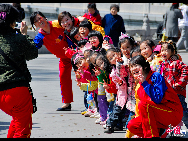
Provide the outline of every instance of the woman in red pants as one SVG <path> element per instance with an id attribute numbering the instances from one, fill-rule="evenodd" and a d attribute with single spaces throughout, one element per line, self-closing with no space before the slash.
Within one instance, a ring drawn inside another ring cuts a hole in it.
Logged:
<path id="1" fill-rule="evenodd" d="M 46 17 L 39 11 L 36 11 L 35 13 L 34 11 L 30 17 L 30 19 L 32 26 L 34 25 L 39 28 L 39 32 L 35 37 L 34 41 L 36 45 L 36 46 L 39 50 L 42 46 L 43 45 L 45 45 L 48 50 L 58 58 L 60 58 L 59 64 L 60 78 L 60 83 L 62 99 L 62 103 L 64 103 L 64 105 L 60 108 L 57 109 L 57 111 L 70 111 L 71 109 L 71 104 L 69 103 L 73 102 L 72 82 L 71 75 L 71 71 L 72 67 L 71 63 L 71 59 L 65 56 L 65 50 L 62 48 L 67 47 L 68 47 L 68 45 L 65 34 L 64 33 L 64 29 L 60 26 L 58 22 L 54 21 L 47 21 Z"/>
<path id="2" fill-rule="evenodd" d="M 20 31 L 21 33 L 16 34 L 16 30 L 14 28 L 16 24 L 15 22 L 19 16 L 19 11 L 11 5 L 7 4 L 0 4 L 0 63 L 0 109 L 10 116 L 12 116 L 12 120 L 9 128 L 7 138 L 29 138 L 31 134 L 32 124 L 32 115 L 33 111 L 32 96 L 29 91 L 28 86 L 31 80 L 31 76 L 27 67 L 26 60 L 31 60 L 38 57 L 38 50 L 35 45 L 33 41 L 27 34 L 27 27 L 25 22 L 22 22 Z"/>
<path id="3" fill-rule="evenodd" d="M 151 71 L 149 63 L 145 61 L 144 57 L 140 55 L 133 57 L 130 62 L 130 70 L 132 74 L 135 79 L 139 80 L 140 87 L 137 91 L 137 95 L 138 95 L 140 100 L 138 104 L 139 116 L 131 120 L 128 124 L 128 128 L 130 132 L 139 136 L 142 137 L 146 138 L 159 137 L 159 134 L 160 128 L 167 129 L 169 124 L 170 125 L 174 126 L 173 127 L 177 126 L 180 122 L 183 116 L 183 109 L 177 94 L 164 78 L 160 73 Z"/>

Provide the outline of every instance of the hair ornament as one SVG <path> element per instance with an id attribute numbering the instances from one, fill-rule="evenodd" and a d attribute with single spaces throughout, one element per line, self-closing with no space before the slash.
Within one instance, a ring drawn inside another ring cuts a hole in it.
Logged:
<path id="1" fill-rule="evenodd" d="M 6 18 L 6 12 L 0 12 L 0 19 L 5 20 Z"/>
<path id="2" fill-rule="evenodd" d="M 76 61 L 76 60 L 81 57 L 85 57 L 83 56 L 85 55 L 81 54 L 78 53 L 75 58 L 74 61 L 74 65 Z"/>
<path id="3" fill-rule="evenodd" d="M 127 34 L 123 34 L 121 31 L 121 37 L 120 35 L 119 40 L 123 39 L 124 38 L 129 38 L 131 37 Z"/>

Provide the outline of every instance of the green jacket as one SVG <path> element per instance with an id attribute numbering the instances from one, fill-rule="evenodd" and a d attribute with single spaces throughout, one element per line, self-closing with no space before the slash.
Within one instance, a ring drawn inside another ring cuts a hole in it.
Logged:
<path id="1" fill-rule="evenodd" d="M 1 34 L 0 32 L 0 46 L 1 48 L 4 52 L 12 61 L 16 63 L 18 67 L 22 70 L 23 73 L 21 73 L 8 63 L 2 55 L 0 53 L 0 91 L 1 91 L 17 87 L 26 86 L 28 86 L 28 84 L 31 80 L 31 75 L 27 67 L 26 60 L 31 60 L 38 57 L 38 49 L 37 49 L 35 44 L 31 38 L 27 35 L 25 36 L 21 34 L 17 34 L 14 32 L 16 31 L 11 28 L 9 28 L 5 34 Z"/>

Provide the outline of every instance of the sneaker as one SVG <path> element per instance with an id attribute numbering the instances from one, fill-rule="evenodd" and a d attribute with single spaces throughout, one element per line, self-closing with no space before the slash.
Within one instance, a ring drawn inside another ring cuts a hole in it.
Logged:
<path id="1" fill-rule="evenodd" d="M 83 115 L 86 117 L 91 117 L 89 116 L 93 115 L 93 112 L 91 111 L 89 111 Z"/>
<path id="2" fill-rule="evenodd" d="M 106 124 L 106 120 L 101 122 L 100 121 L 100 125 L 105 125 Z"/>
<path id="3" fill-rule="evenodd" d="M 99 119 L 101 118 L 97 119 L 95 122 L 96 124 L 100 124 L 100 122 L 103 122 Z"/>
<path id="4" fill-rule="evenodd" d="M 107 128 L 107 124 L 103 125 L 103 128 L 106 129 Z"/>
<path id="5" fill-rule="evenodd" d="M 83 115 L 88 112 L 86 111 L 81 112 L 82 116 Z"/>

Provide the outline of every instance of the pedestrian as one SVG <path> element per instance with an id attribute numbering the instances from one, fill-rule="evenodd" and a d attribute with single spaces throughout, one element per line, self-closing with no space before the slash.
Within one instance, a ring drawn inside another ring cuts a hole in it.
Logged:
<path id="1" fill-rule="evenodd" d="M 164 78 L 160 73 L 151 71 L 150 65 L 149 64 L 145 59 L 143 56 L 139 55 L 132 58 L 129 64 L 131 73 L 135 79 L 139 81 L 140 86 L 137 91 L 137 94 L 140 100 L 138 104 L 139 116 L 129 121 L 128 126 L 128 130 L 132 133 L 139 136 L 139 137 L 146 138 L 159 137 L 159 131 L 162 127 L 162 129 L 167 129 L 170 124 L 174 127 L 176 127 L 180 122 L 183 116 L 183 109 L 181 105 L 181 103 L 177 95 L 177 94 Z"/>
<path id="2" fill-rule="evenodd" d="M 0 52 L 1 56 L 0 63 L 1 66 L 0 71 L 0 109 L 10 116 L 12 116 L 12 120 L 8 131 L 7 138 L 29 138 L 31 134 L 32 124 L 32 115 L 33 111 L 32 96 L 30 92 L 28 87 L 31 80 L 31 75 L 27 67 L 26 60 L 28 61 L 34 59 L 38 57 L 38 50 L 35 44 L 31 38 L 27 34 L 27 27 L 26 22 L 22 22 L 20 32 L 22 33 L 16 33 L 14 29 L 16 20 L 19 18 L 19 11 L 11 5 L 7 4 L 0 4 Z"/>
<path id="3" fill-rule="evenodd" d="M 171 41 L 176 42 L 178 41 L 178 31 L 179 33 L 178 24 L 178 18 L 182 19 L 183 17 L 182 13 L 181 12 L 179 8 L 178 10 L 179 4 L 180 3 L 172 3 L 172 5 L 169 10 L 168 9 L 165 15 L 163 26 L 164 29 L 166 29 L 166 33 L 165 36 L 167 36 L 169 40 L 173 40 Z"/>
<path id="4" fill-rule="evenodd" d="M 118 47 L 119 37 L 121 35 L 121 31 L 123 33 L 127 32 L 125 30 L 123 18 L 119 15 L 116 13 L 119 12 L 119 6 L 115 4 L 112 4 L 110 7 L 110 14 L 106 14 L 102 20 L 102 27 L 104 27 L 105 35 L 107 35 L 111 37 L 113 42 L 113 45 L 116 47 Z"/>
<path id="5" fill-rule="evenodd" d="M 178 41 L 176 45 L 177 47 L 177 49 L 181 49 L 183 46 L 186 50 L 187 53 L 188 51 L 188 4 L 186 3 L 183 4 L 183 5 L 178 8 L 181 10 L 183 17 L 183 19 L 179 19 L 179 23 L 178 24 L 181 34 L 181 36 Z"/>
<path id="6" fill-rule="evenodd" d="M 101 26 L 102 24 L 101 16 L 100 15 L 97 11 L 96 4 L 94 3 L 88 3 L 87 9 L 88 7 L 88 13 L 86 13 L 82 16 L 88 19 L 89 20 L 90 20 L 95 24 Z"/>
<path id="7" fill-rule="evenodd" d="M 30 17 L 31 24 L 32 26 L 34 25 L 40 29 L 38 30 L 39 32 L 35 37 L 34 41 L 36 45 L 36 46 L 39 50 L 42 46 L 43 45 L 45 45 L 48 50 L 58 58 L 60 58 L 59 65 L 60 86 L 61 90 L 62 100 L 63 106 L 57 109 L 57 111 L 70 111 L 71 109 L 71 104 L 69 103 L 73 102 L 72 82 L 71 75 L 71 71 L 72 67 L 71 63 L 71 59 L 65 56 L 65 52 L 64 47 L 68 48 L 68 45 L 65 34 L 64 33 L 64 29 L 55 21 L 48 21 L 44 15 L 39 11 L 35 11 L 37 12 L 33 12 Z"/>

